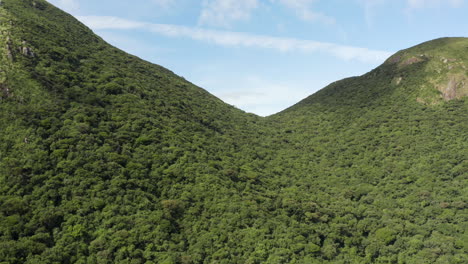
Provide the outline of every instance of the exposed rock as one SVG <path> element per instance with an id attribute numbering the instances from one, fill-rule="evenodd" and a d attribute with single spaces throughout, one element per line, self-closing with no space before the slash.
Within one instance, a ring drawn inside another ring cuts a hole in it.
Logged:
<path id="1" fill-rule="evenodd" d="M 395 77 L 392 81 L 393 84 L 398 85 L 400 84 L 403 79 L 402 77 Z"/>
<path id="2" fill-rule="evenodd" d="M 445 100 L 451 100 L 456 98 L 456 90 L 457 84 L 454 78 L 451 78 L 448 83 L 446 89 L 443 90 L 443 96 Z"/>
<path id="3" fill-rule="evenodd" d="M 396 63 L 400 62 L 401 58 L 401 56 L 397 55 L 392 57 L 388 60 L 388 63 L 392 64 L 396 64 Z"/>
<path id="4" fill-rule="evenodd" d="M 447 65 L 448 70 L 452 70 L 455 67 L 454 64 L 451 63 L 458 61 L 456 59 L 452 59 L 443 57 L 440 59 L 444 64 L 448 64 Z"/>
<path id="5" fill-rule="evenodd" d="M 417 63 L 424 61 L 424 56 L 420 56 L 420 58 L 416 57 L 412 57 L 407 59 L 400 64 L 400 66 L 406 66 Z"/>
<path id="6" fill-rule="evenodd" d="M 452 62 L 456 62 L 457 60 L 452 58 L 448 58 L 442 57 L 441 58 L 440 60 L 444 63 L 446 64 Z"/>
<path id="7" fill-rule="evenodd" d="M 35 53 L 32 50 L 32 49 L 27 46 L 27 42 L 25 41 L 23 41 L 22 44 L 23 45 L 20 49 L 20 52 L 24 55 L 30 57 L 35 57 Z"/>
<path id="8" fill-rule="evenodd" d="M 29 47 L 22 47 L 22 51 L 23 55 L 29 56 L 30 57 L 34 57 L 35 55 Z"/>
<path id="9" fill-rule="evenodd" d="M 447 84 L 439 86 L 439 90 L 441 91 L 443 99 L 447 101 L 460 98 L 464 96 L 468 95 L 468 78 L 465 76 L 452 75 L 454 76 L 450 76 Z"/>

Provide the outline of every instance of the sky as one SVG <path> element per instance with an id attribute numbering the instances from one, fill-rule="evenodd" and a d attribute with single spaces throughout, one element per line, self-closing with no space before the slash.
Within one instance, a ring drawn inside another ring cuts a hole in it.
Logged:
<path id="1" fill-rule="evenodd" d="M 468 0 L 132 0 L 48 0 L 53 4 L 76 17 L 109 43 L 131 54 L 169 69 L 193 83 L 207 90 L 227 103 L 243 110 L 263 116 L 270 115 L 285 109 L 337 80 L 366 73 L 382 63 L 395 52 L 438 37 L 468 37 Z"/>

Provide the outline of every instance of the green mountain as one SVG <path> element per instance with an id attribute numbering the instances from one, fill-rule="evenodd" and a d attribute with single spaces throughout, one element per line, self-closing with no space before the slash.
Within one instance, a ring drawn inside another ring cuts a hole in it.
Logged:
<path id="1" fill-rule="evenodd" d="M 163 67 L 149 63 L 110 46 L 71 16 L 40 0 L 2 0 L 0 7 L 0 263 L 427 263 L 468 263 L 468 70 L 468 38 L 437 39 L 397 53 L 379 67 L 364 75 L 335 82 L 281 113 L 265 118 L 249 114 L 230 106 Z"/>

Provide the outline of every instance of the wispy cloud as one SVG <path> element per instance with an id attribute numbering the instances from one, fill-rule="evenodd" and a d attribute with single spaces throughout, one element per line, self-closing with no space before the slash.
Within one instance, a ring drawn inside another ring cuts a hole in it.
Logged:
<path id="1" fill-rule="evenodd" d="M 424 8 L 433 7 L 459 7 L 464 4 L 465 0 L 407 0 L 409 8 L 414 9 Z"/>
<path id="2" fill-rule="evenodd" d="M 227 103 L 235 106 L 246 111 L 255 113 L 261 116 L 267 116 L 273 114 L 290 106 L 313 93 L 316 90 L 311 90 L 311 83 L 304 83 L 291 81 L 277 80 L 279 79 L 272 80 L 270 77 L 266 78 L 260 75 L 242 75 L 236 76 L 235 81 L 225 77 L 217 77 L 212 75 L 200 74 L 207 79 L 196 80 L 196 83 L 212 91 L 214 95 L 221 99 Z"/>
<path id="3" fill-rule="evenodd" d="M 66 11 L 71 13 L 75 12 L 80 8 L 78 0 L 48 0 L 48 1 L 62 9 Z"/>
<path id="4" fill-rule="evenodd" d="M 91 28 L 96 30 L 107 29 L 115 29 L 126 30 L 131 29 L 144 28 L 151 24 L 134 21 L 110 16 L 77 16 L 76 18 Z"/>
<path id="5" fill-rule="evenodd" d="M 312 7 L 313 3 L 317 0 L 269 0 L 273 2 L 278 2 L 288 8 L 293 10 L 299 18 L 305 21 L 313 22 L 318 21 L 327 24 L 335 24 L 336 22 L 334 18 L 326 15 L 320 12 L 314 11 Z"/>
<path id="6" fill-rule="evenodd" d="M 221 27 L 229 27 L 233 22 L 240 21 L 245 21 L 249 19 L 253 10 L 259 6 L 258 0 L 203 0 L 203 7 L 199 19 L 199 25 L 207 25 Z"/>
<path id="7" fill-rule="evenodd" d="M 102 16 L 78 16 L 77 18 L 90 27 L 95 30 L 110 29 L 118 29 L 122 30 L 137 29 L 145 30 L 168 37 L 183 37 L 218 45 L 223 46 L 270 49 L 285 52 L 298 52 L 309 53 L 318 52 L 325 53 L 344 60 L 357 60 L 362 62 L 371 63 L 381 62 L 392 54 L 389 52 L 323 42 L 290 38 L 275 37 L 237 32 L 205 29 L 201 28 L 166 24 L 154 24 L 128 20 L 116 17 Z"/>
<path id="8" fill-rule="evenodd" d="M 386 0 L 360 0 L 358 1 L 364 9 L 366 23 L 368 27 L 372 27 L 374 23 L 374 20 L 376 16 L 376 11 L 378 7 L 384 4 L 385 4 Z"/>
<path id="9" fill-rule="evenodd" d="M 167 9 L 175 4 L 176 0 L 151 0 L 152 3 L 155 4 L 161 8 L 166 9 Z"/>
<path id="10" fill-rule="evenodd" d="M 161 62 L 160 54 L 165 54 L 175 52 L 172 48 L 164 47 L 158 45 L 154 43 L 142 42 L 137 39 L 133 38 L 129 38 L 126 32 L 120 31 L 108 31 L 104 30 L 99 32 L 98 32 L 101 37 L 111 44 L 117 46 L 121 49 L 133 55 L 138 56 L 147 60 Z"/>

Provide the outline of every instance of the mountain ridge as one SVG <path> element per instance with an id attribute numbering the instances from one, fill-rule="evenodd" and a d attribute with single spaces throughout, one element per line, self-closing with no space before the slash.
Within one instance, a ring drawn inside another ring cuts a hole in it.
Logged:
<path id="1" fill-rule="evenodd" d="M 468 106 L 464 94 L 463 78 L 454 80 L 456 92 L 446 94 L 454 100 L 446 100 L 437 85 L 450 83 L 450 74 L 465 76 L 466 53 L 466 39 L 455 40 L 457 48 L 436 48 L 442 40 L 434 40 L 424 60 L 419 59 L 421 46 L 401 52 L 402 58 L 388 62 L 364 75 L 336 82 L 279 114 L 264 118 L 238 110 L 160 66 L 146 62 L 110 46 L 75 19 L 42 0 L 2 0 L 0 7 L 1 40 L 0 103 L 0 262 L 11 263 L 371 263 L 467 263 L 468 245 L 467 156 Z"/>
<path id="2" fill-rule="evenodd" d="M 458 42 L 467 47 L 463 43 L 468 38 L 458 37 L 444 37 L 421 43 L 410 48 L 402 50 L 397 52 L 389 58 L 381 65 L 362 76 L 367 76 L 373 74 L 381 68 L 398 62 L 398 69 L 405 65 L 407 66 L 415 63 L 424 62 L 426 59 L 418 59 L 416 55 L 407 55 L 408 52 L 416 53 L 420 52 L 419 57 L 424 57 L 428 54 L 424 54 L 425 50 L 430 52 L 431 46 L 436 42 L 439 51 L 444 50 L 446 58 L 439 54 L 439 58 L 449 67 L 454 67 L 450 64 L 457 64 L 447 55 L 458 56 L 455 54 L 451 54 L 449 49 L 443 49 L 440 43 L 445 43 L 445 46 L 451 46 L 449 43 Z M 452 85 L 452 89 L 444 89 L 449 91 L 443 92 L 444 96 L 451 99 L 463 97 L 468 94 L 466 85 L 457 90 L 461 90 L 458 94 L 453 87 L 457 87 L 457 84 L 462 83 L 466 83 L 466 79 L 458 80 L 456 76 L 451 81 L 456 83 Z M 94 35 L 91 30 L 86 27 L 73 17 L 65 13 L 59 12 L 60 15 L 56 15 L 57 20 L 55 22 L 61 21 L 63 20 L 62 16 L 65 15 L 65 17 L 74 21 L 73 23 L 81 27 L 82 33 L 66 32 L 70 34 L 67 38 L 62 39 L 61 41 L 66 43 L 65 39 L 72 39 L 72 36 L 78 35 L 83 33 L 87 33 L 86 35 L 92 36 Z M 28 4 L 41 11 L 47 10 L 48 11 L 56 9 L 50 9 L 52 5 L 39 1 Z M 22 53 L 34 50 L 21 41 L 16 39 L 15 48 L 19 48 Z M 156 64 L 162 70 L 166 71 L 171 74 L 173 74 L 173 72 Z M 463 62 L 462 65 L 457 65 L 464 69 L 468 66 Z M 394 82 L 402 82 L 396 76 Z M 57 56 L 61 56 L 59 51 L 55 51 Z M 44 34 L 50 34 L 51 31 L 44 31 Z M 341 80 L 328 85 L 331 86 L 341 81 Z M 34 47 L 34 41 L 32 38 L 30 41 Z M 401 54 L 406 54 L 405 58 L 401 58 Z M 87 41 L 92 42 L 98 41 L 97 39 Z M 27 5 L 27 1 L 23 3 L 23 7 Z M 103 40 L 96 36 L 93 36 L 98 38 L 101 43 Z M 354 77 L 344 78 L 343 80 L 347 80 Z M 53 28 L 53 26 L 49 25 L 46 27 Z M 462 58 L 463 61 L 466 61 L 466 58 Z M 439 90 L 444 90 L 443 88 L 439 88 Z M 421 99 L 419 100 L 422 102 L 425 100 Z M 421 47 L 423 50 L 418 51 Z M 285 111 L 285 109 L 277 113 Z M 10 44 L 6 45 L 12 45 L 9 39 Z M 395 59 L 394 63 L 391 62 Z M 9 22 L 11 25 L 12 21 Z M 134 56 L 129 54 L 128 54 L 130 56 Z M 9 51 L 10 55 L 11 51 Z"/>
<path id="3" fill-rule="evenodd" d="M 448 78 L 441 78 L 433 80 L 425 80 L 430 86 L 418 91 L 419 95 L 415 100 L 420 103 L 429 105 L 436 104 L 455 99 L 459 99 L 468 95 L 468 81 L 466 76 L 466 72 L 468 60 L 467 56 L 460 57 L 456 53 L 457 50 L 462 50 L 468 48 L 468 38 L 440 38 L 425 42 L 404 50 L 398 51 L 379 66 L 371 71 L 360 76 L 346 78 L 332 83 L 314 94 L 302 100 L 290 108 L 294 109 L 298 105 L 302 105 L 310 101 L 319 101 L 326 97 L 330 97 L 339 87 L 342 83 L 349 86 L 349 82 L 358 81 L 356 82 L 365 81 L 371 78 L 387 78 L 386 82 L 391 82 L 392 86 L 382 87 L 389 90 L 402 85 L 408 78 L 411 82 L 413 68 L 421 67 L 423 71 L 429 72 L 429 75 L 441 75 Z M 384 91 L 376 91 L 376 87 L 371 84 L 368 87 L 375 90 L 368 90 L 364 92 L 366 94 L 373 93 L 377 94 Z M 437 52 L 432 52 L 434 43 L 439 44 L 442 42 L 446 44 L 441 46 L 437 45 Z M 341 99 L 347 101 L 351 101 L 346 94 L 340 94 Z M 407 89 L 409 95 L 414 88 L 410 86 Z M 284 112 L 290 111 L 289 108 L 274 115 L 280 115 Z M 421 78 L 428 78 L 426 75 Z M 456 57 L 459 59 L 452 59 Z"/>

